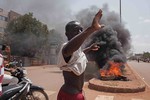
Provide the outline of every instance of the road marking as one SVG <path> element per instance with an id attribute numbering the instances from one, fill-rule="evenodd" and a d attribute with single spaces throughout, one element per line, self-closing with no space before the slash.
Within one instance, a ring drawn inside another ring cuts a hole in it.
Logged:
<path id="1" fill-rule="evenodd" d="M 103 95 L 99 95 L 94 99 L 97 100 L 113 100 L 114 98 L 114 96 L 109 96 Z"/>
<path id="2" fill-rule="evenodd" d="M 129 67 L 137 74 L 146 85 L 150 88 L 150 85 L 143 79 L 145 78 L 142 78 L 138 72 L 133 69 L 133 67 L 130 67 L 131 65 Z"/>

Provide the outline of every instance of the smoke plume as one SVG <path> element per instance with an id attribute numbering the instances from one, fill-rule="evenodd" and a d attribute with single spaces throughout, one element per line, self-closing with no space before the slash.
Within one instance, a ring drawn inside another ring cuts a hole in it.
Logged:
<path id="1" fill-rule="evenodd" d="M 127 54 L 130 48 L 130 34 L 129 30 L 125 28 L 124 22 L 120 23 L 119 14 L 113 11 L 110 11 L 107 4 L 105 4 L 102 8 L 103 12 L 103 16 L 100 22 L 101 23 L 105 25 L 105 27 L 103 30 L 99 31 L 94 34 L 87 40 L 86 45 L 87 46 L 93 43 L 98 43 L 101 47 L 99 51 L 95 53 L 96 52 L 91 52 L 93 58 L 100 66 L 104 66 L 105 65 L 107 60 L 113 60 L 121 62 L 125 62 L 126 61 L 125 54 Z M 67 22 L 74 18 L 71 11 L 70 6 L 69 6 L 71 2 L 70 0 L 62 0 L 64 1 L 58 0 L 43 0 L 45 1 L 37 0 L 26 0 L 23 2 L 20 0 L 2 0 L 4 1 L 0 1 L 0 5 L 3 9 L 12 10 L 13 10 L 21 14 L 24 14 L 32 11 L 34 16 L 45 24 L 47 24 L 50 29 L 55 29 L 59 32 L 64 33 L 64 28 Z M 91 25 L 93 18 L 99 9 L 98 7 L 94 6 L 91 7 L 83 10 L 82 10 L 75 16 L 77 20 L 79 20 L 85 29 L 86 28 Z"/>
<path id="2" fill-rule="evenodd" d="M 5 10 L 9 11 L 12 10 L 23 15 L 26 13 L 32 12 L 34 16 L 38 19 L 43 23 L 48 25 L 49 29 L 53 29 L 54 28 L 61 31 L 62 32 L 63 25 L 70 20 L 71 17 L 72 19 L 71 11 L 69 6 L 70 0 L 62 0 L 64 1 L 58 0 L 43 0 L 45 1 L 37 0 L 24 0 L 26 1 L 18 0 L 3 0 L 1 1 L 0 2 L 0 7 L 4 9 Z"/>
<path id="3" fill-rule="evenodd" d="M 101 68 L 106 65 L 108 61 L 122 62 L 126 62 L 126 59 L 125 54 L 127 54 L 129 50 L 131 45 L 130 44 L 130 32 L 125 27 L 124 22 L 120 23 L 119 14 L 118 14 L 113 11 L 109 11 L 108 5 L 106 4 L 105 4 L 102 9 L 103 11 L 103 15 L 101 20 L 100 23 L 105 25 L 105 28 L 95 33 L 90 37 L 86 43 L 86 46 L 88 46 L 92 44 L 93 43 L 97 43 L 100 45 L 100 49 L 96 52 L 91 52 L 88 57 L 96 61 Z M 100 9 L 95 6 L 90 7 L 92 8 L 85 9 L 79 12 L 76 17 L 80 21 L 84 28 L 86 28 L 91 25 L 93 19 L 96 13 L 96 12 Z"/>

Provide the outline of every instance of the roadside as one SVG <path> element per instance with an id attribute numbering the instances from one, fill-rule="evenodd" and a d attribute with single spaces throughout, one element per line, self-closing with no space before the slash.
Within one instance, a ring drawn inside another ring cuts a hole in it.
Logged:
<path id="1" fill-rule="evenodd" d="M 85 100 L 150 100 L 150 95 L 149 97 L 150 93 L 150 89 L 147 85 L 146 87 L 146 90 L 144 92 L 132 93 L 115 93 L 103 92 L 89 89 L 88 87 L 88 83 L 89 82 L 85 83 L 84 88 L 85 94 L 87 99 Z M 135 75 L 140 82 L 144 83 L 143 80 L 144 79 L 141 79 L 135 70 L 133 70 L 132 66 L 133 66 L 132 62 L 126 64 L 129 65 L 126 67 L 128 67 L 127 69 L 129 73 L 130 71 L 130 73 Z M 134 84 L 133 85 L 134 87 Z"/>
<path id="2" fill-rule="evenodd" d="M 63 83 L 63 77 L 61 71 L 54 65 L 47 65 L 43 66 L 38 66 L 26 67 L 26 68 L 28 72 L 28 76 L 32 81 L 35 84 L 44 87 L 46 91 L 49 95 L 50 100 L 56 100 L 57 94 L 59 90 L 59 89 Z M 146 87 L 146 91 L 137 93 L 116 93 L 102 92 L 94 90 L 89 89 L 88 86 L 88 82 L 85 82 L 83 90 L 84 90 L 84 94 L 86 98 L 86 100 L 150 100 L 150 88 Z M 139 76 L 135 73 L 135 75 Z M 130 67 L 130 64 L 129 65 Z"/>

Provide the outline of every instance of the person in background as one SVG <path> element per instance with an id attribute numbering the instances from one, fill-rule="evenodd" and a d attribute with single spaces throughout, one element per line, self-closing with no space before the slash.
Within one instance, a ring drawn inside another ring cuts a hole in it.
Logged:
<path id="1" fill-rule="evenodd" d="M 5 51 L 7 55 L 7 59 L 4 61 L 4 71 L 6 71 L 11 73 L 12 72 L 15 71 L 16 64 L 15 65 L 13 65 L 13 67 L 10 68 L 6 68 L 6 66 L 8 64 L 8 66 L 10 66 L 10 53 L 11 53 L 10 48 L 9 46 L 5 45 Z M 14 77 L 8 74 L 6 74 L 5 72 L 3 76 L 3 82 L 2 83 L 3 85 L 14 85 L 14 84 L 17 84 L 19 81 L 18 78 Z M 14 68 L 13 67 L 14 67 Z"/>
<path id="2" fill-rule="evenodd" d="M 87 59 L 85 55 L 85 53 L 86 53 L 91 50 L 98 50 L 99 48 L 99 46 L 95 44 L 93 44 L 89 47 L 88 47 L 83 50 L 81 50 L 81 46 L 88 36 L 95 32 L 95 31 L 99 30 L 105 26 L 99 24 L 99 20 L 101 19 L 102 15 L 102 10 L 99 10 L 97 14 L 95 16 L 93 20 L 92 25 L 85 30 L 83 32 L 83 29 L 79 22 L 75 21 L 72 21 L 67 24 L 65 28 L 66 32 L 65 35 L 67 36 L 68 40 L 68 42 L 63 44 L 61 49 L 60 50 L 58 60 L 58 65 L 63 72 L 64 80 L 64 84 L 61 88 L 58 94 L 57 99 L 58 100 L 85 100 L 85 98 L 82 93 L 82 90 L 84 82 L 84 72 L 86 67 Z"/>
<path id="3" fill-rule="evenodd" d="M 4 59 L 2 53 L 2 51 L 6 50 L 6 46 L 4 45 L 0 45 L 0 97 L 2 94 L 2 84 L 4 76 Z"/>

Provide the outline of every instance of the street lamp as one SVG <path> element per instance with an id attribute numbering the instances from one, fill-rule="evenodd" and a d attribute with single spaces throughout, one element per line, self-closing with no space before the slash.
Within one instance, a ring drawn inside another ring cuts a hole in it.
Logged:
<path id="1" fill-rule="evenodd" d="M 120 2 L 119 1 L 120 9 L 120 24 L 122 22 L 121 17 L 121 0 L 119 0 Z"/>

